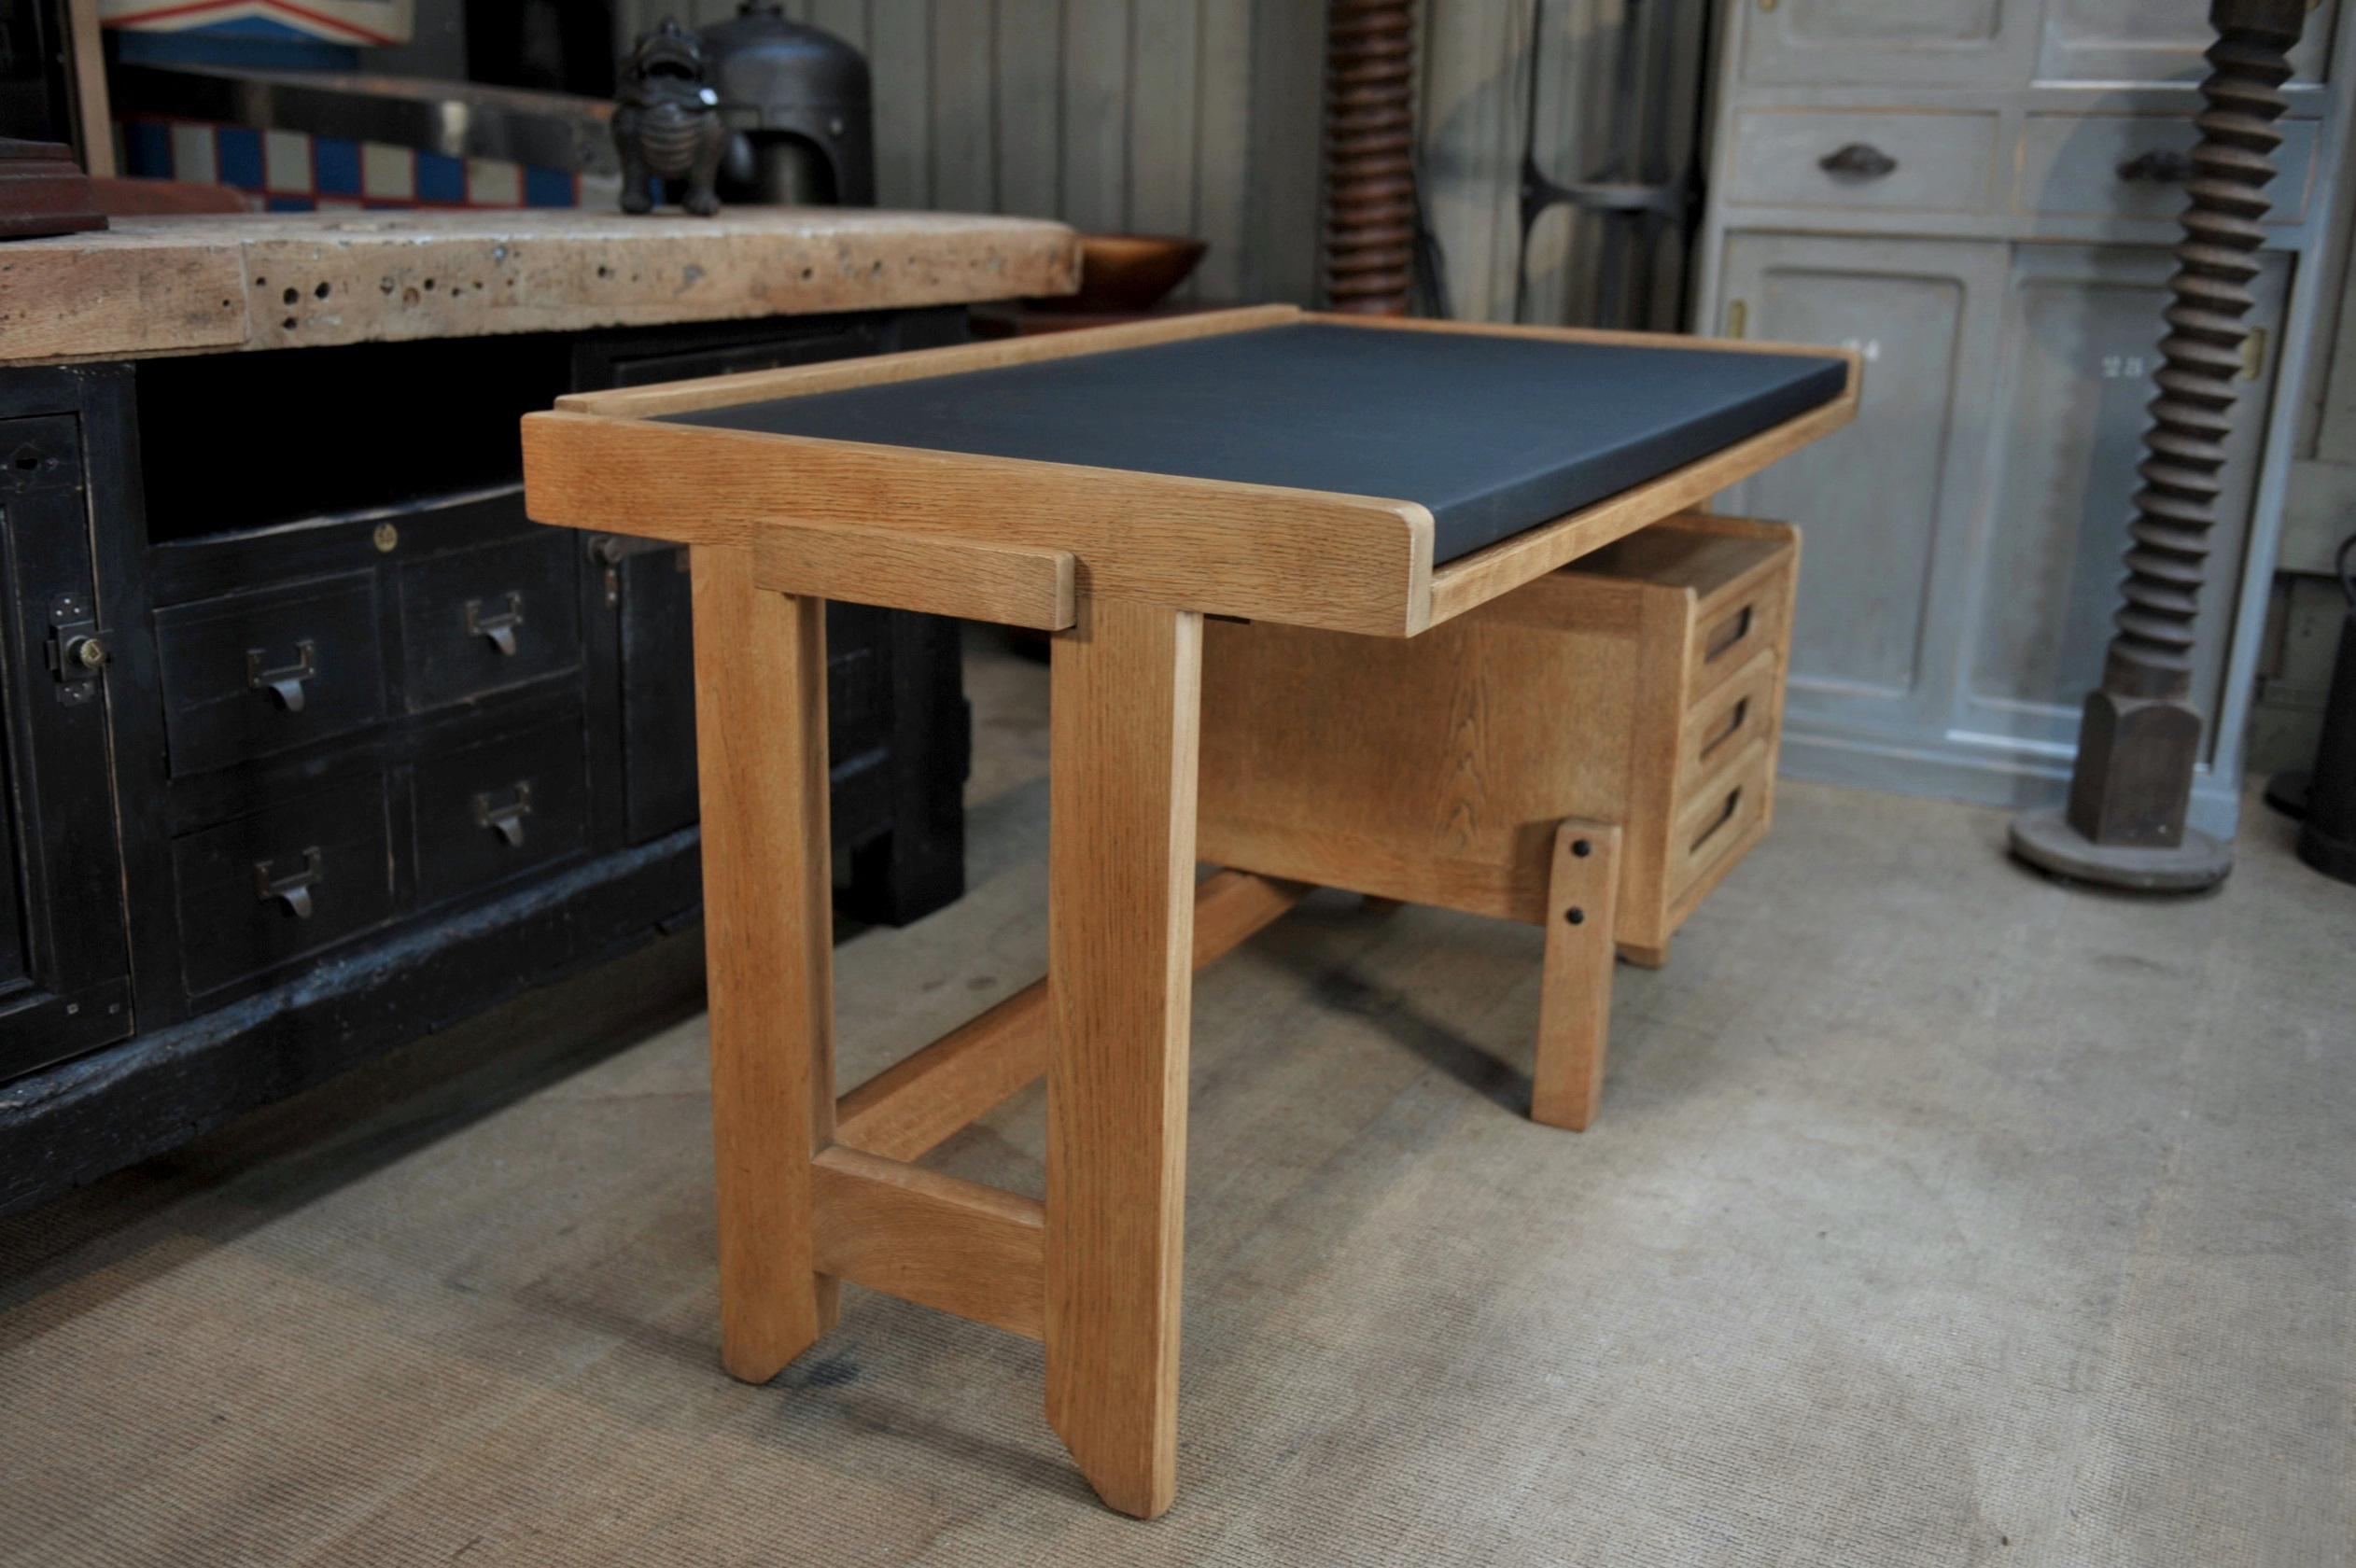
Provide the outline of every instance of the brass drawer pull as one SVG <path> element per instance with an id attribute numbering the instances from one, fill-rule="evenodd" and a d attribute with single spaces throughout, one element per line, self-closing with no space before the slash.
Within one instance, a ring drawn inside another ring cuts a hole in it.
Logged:
<path id="1" fill-rule="evenodd" d="M 1742 642 L 1751 630 L 1754 618 L 1754 606 L 1746 604 L 1713 632 L 1704 654 L 1704 662 L 1715 662 Z"/>
<path id="2" fill-rule="evenodd" d="M 258 901 L 264 903 L 280 901 L 296 919 L 309 919 L 316 911 L 311 889 L 324 881 L 320 848 L 314 847 L 302 850 L 303 867 L 282 877 L 273 877 L 273 862 L 269 861 L 257 861 L 254 866 Z"/>
<path id="3" fill-rule="evenodd" d="M 525 841 L 526 832 L 525 819 L 532 813 L 532 786 L 528 780 L 520 780 L 513 786 L 512 800 L 495 805 L 490 792 L 477 793 L 473 798 L 474 819 L 477 825 L 494 831 L 510 847 L 521 847 Z"/>
<path id="4" fill-rule="evenodd" d="M 1898 168 L 1897 161 L 1880 149 L 1865 143 L 1850 143 L 1818 160 L 1818 167 L 1829 174 L 1865 179 L 1876 179 L 1886 176 Z"/>
<path id="5" fill-rule="evenodd" d="M 466 629 L 469 635 L 487 637 L 501 655 L 512 656 L 517 652 L 517 630 L 523 623 L 522 593 L 511 590 L 504 596 L 506 609 L 487 615 L 483 612 L 484 600 L 467 600 L 464 607 Z"/>
<path id="6" fill-rule="evenodd" d="M 273 668 L 264 668 L 265 649 L 246 650 L 247 688 L 273 693 L 287 713 L 303 712 L 306 701 L 304 681 L 317 677 L 315 645 L 311 639 L 300 639 L 295 645 L 295 663 Z"/>

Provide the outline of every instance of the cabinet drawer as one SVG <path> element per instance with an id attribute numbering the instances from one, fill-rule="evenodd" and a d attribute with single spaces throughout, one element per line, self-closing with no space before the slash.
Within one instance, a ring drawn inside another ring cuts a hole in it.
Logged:
<path id="1" fill-rule="evenodd" d="M 373 574 L 358 571 L 269 592 L 240 595 L 158 610 L 158 650 L 171 772 L 181 777 L 285 750 L 374 723 L 385 715 L 384 684 Z"/>
<path id="2" fill-rule="evenodd" d="M 575 553 L 569 533 L 550 529 L 421 559 L 403 567 L 400 579 L 407 707 L 414 712 L 448 705 L 575 669 L 582 653 Z"/>
<path id="3" fill-rule="evenodd" d="M 320 949 L 383 922 L 393 911 L 393 891 L 385 792 L 381 775 L 365 786 L 300 800 L 175 841 L 173 858 L 185 985 L 190 997 L 202 996 Z"/>
<path id="4" fill-rule="evenodd" d="M 1706 597 L 1696 609 L 1687 651 L 1689 706 L 1695 703 L 1748 666 L 1756 654 L 1779 649 L 1785 641 L 1784 619 L 1789 593 L 1789 568 L 1786 567 L 1735 586 L 1733 591 Z"/>
<path id="5" fill-rule="evenodd" d="M 1697 784 L 1679 805 L 1670 825 L 1665 883 L 1674 918 L 1690 895 L 1696 896 L 1704 877 L 1756 842 L 1763 830 L 1773 780 L 1774 748 L 1762 739 L 1752 743 L 1735 761 Z"/>
<path id="6" fill-rule="evenodd" d="M 1736 673 L 1689 707 L 1681 731 L 1678 750 L 1678 779 L 1704 777 L 1759 739 L 1773 745 L 1777 689 L 1781 677 L 1781 660 L 1774 647 L 1760 647 Z"/>
<path id="7" fill-rule="evenodd" d="M 413 833 L 420 895 L 430 902 L 484 886 L 580 849 L 586 840 L 585 747 L 581 719 L 575 716 L 420 763 L 414 777 Z"/>
<path id="8" fill-rule="evenodd" d="M 1728 205 L 1851 209 L 1861 208 L 1958 213 L 1982 211 L 1990 203 L 1999 123 L 1994 114 L 1779 111 L 1760 110 L 1737 114 L 1732 175 L 1723 187 Z"/>
<path id="9" fill-rule="evenodd" d="M 2019 213 L 2055 217 L 2100 217 L 2167 221 L 2177 218 L 2185 206 L 2189 165 L 2182 161 L 2197 136 L 2183 117 L 2031 115 L 2025 119 L 2012 203 Z M 2264 189 L 2271 206 L 2262 221 L 2271 225 L 2296 225 L 2305 219 L 2314 162 L 2316 121 L 2285 119 L 2276 122 L 2284 140 L 2275 156 L 2279 175 Z"/>

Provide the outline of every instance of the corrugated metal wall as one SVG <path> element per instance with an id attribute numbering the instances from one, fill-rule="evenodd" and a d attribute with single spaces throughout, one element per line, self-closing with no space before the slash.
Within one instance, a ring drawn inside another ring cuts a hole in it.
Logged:
<path id="1" fill-rule="evenodd" d="M 1212 300 L 1311 300 L 1314 275 L 1323 7 L 1315 0 L 787 0 L 787 14 L 834 32 L 867 52 L 876 82 L 879 194 L 884 205 L 1000 211 L 1060 217 L 1084 229 L 1196 233 L 1211 242 L 1195 293 Z M 1425 0 L 1421 126 L 1426 211 L 1445 254 L 1453 315 L 1503 319 L 1512 307 L 1520 156 L 1534 42 L 1538 62 L 1540 164 L 1559 180 L 1598 173 L 1627 102 L 1617 93 L 1619 30 L 1630 23 L 1676 31 L 1675 67 L 1648 74 L 1638 91 L 1668 94 L 1679 106 L 1671 122 L 1690 127 L 1702 73 L 1700 40 L 1708 0 L 1548 0 L 1534 41 L 1531 0 Z M 1527 319 L 1587 320 L 1598 252 L 1595 224 L 1554 214 L 1536 232 Z M 621 0 L 624 37 L 669 14 L 697 25 L 733 14 L 736 0 Z M 1673 144 L 1642 149 L 1646 168 L 1683 168 L 1692 138 L 1682 129 Z M 1668 301 L 1652 318 L 1675 326 L 1675 264 Z"/>

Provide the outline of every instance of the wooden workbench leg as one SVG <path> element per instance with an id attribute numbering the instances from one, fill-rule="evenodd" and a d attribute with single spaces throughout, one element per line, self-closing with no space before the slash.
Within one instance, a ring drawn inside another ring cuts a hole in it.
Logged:
<path id="1" fill-rule="evenodd" d="M 1053 641 L 1048 982 L 1050 1004 L 1045 1259 L 1047 1417 L 1108 1505 L 1142 1519 L 1161 1514 L 1174 1495 L 1201 626 L 1199 615 L 1126 601 L 1083 599 L 1076 625 Z"/>
<path id="2" fill-rule="evenodd" d="M 1550 861 L 1539 1028 L 1531 1116 L 1537 1122 L 1578 1131 L 1587 1128 L 1599 1104 L 1606 1060 L 1615 950 L 1613 933 L 1621 834 L 1619 825 L 1573 819 L 1558 826 Z"/>
<path id="3" fill-rule="evenodd" d="M 744 551 L 696 545 L 691 558 L 723 1365 L 734 1377 L 766 1382 L 834 1323 L 837 1287 L 812 1267 L 812 1154 L 832 1133 L 834 1116 L 831 968 L 831 887 L 823 601 L 756 589 Z"/>

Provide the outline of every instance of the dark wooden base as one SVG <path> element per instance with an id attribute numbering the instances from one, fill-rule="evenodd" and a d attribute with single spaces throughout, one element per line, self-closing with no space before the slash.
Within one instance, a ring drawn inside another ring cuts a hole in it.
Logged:
<path id="1" fill-rule="evenodd" d="M 0 238 L 21 238 L 105 229 L 108 221 L 99 207 L 91 181 L 75 161 L 71 149 L 63 144 L 0 138 Z"/>
<path id="2" fill-rule="evenodd" d="M 463 914 L 423 927 L 407 939 L 365 949 L 353 962 L 327 965 L 224 1008 L 16 1080 L 0 1088 L 0 1215 L 24 1209 L 202 1135 L 248 1110 L 317 1085 L 359 1063 L 514 996 L 608 960 L 698 917 L 700 834 L 692 827 L 644 846 L 596 860 Z"/>

